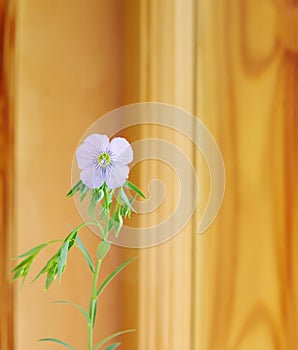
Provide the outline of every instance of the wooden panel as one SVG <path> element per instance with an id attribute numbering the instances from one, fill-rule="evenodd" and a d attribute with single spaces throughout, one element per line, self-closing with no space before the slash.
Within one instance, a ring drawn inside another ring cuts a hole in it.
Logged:
<path id="1" fill-rule="evenodd" d="M 165 349 L 190 349 L 191 321 L 191 244 L 192 228 L 190 223 L 185 229 L 172 239 L 158 246 L 140 251 L 139 266 L 139 330 L 138 349 L 146 350 Z M 193 24 L 192 17 L 193 1 L 140 1 L 140 100 L 163 102 L 180 106 L 191 111 L 193 100 Z M 166 189 L 166 202 L 168 207 L 176 204 L 179 198 L 175 189 L 175 182 L 163 169 L 157 161 L 147 172 L 143 172 L 142 187 L 146 188 L 150 179 L 158 178 L 164 182 Z M 181 148 L 190 159 L 192 158 L 192 145 L 179 135 L 179 130 L 173 132 L 166 128 L 151 128 L 147 125 L 142 132 L 142 138 L 153 137 L 170 142 Z M 160 217 L 149 217 L 145 224 L 150 226 L 151 222 L 157 219 L 162 220 L 163 213 L 159 212 Z M 189 184 L 193 180 L 189 174 Z"/>
<path id="2" fill-rule="evenodd" d="M 13 80 L 14 76 L 14 30 L 15 16 L 13 2 L 0 1 L 0 254 L 1 258 L 0 269 L 0 348 L 4 350 L 11 350 L 13 347 L 13 325 L 12 302 L 12 290 L 9 278 L 10 260 L 12 251 L 11 249 L 13 229 L 12 229 L 13 181 L 13 131 L 12 131 L 14 112 L 13 108 L 14 88 Z"/>
<path id="3" fill-rule="evenodd" d="M 216 137 L 224 156 L 227 174 L 226 196 L 219 216 L 210 230 L 200 237 L 193 232 L 200 215 L 176 237 L 161 246 L 140 250 L 138 264 L 132 266 L 115 282 L 103 301 L 101 313 L 110 315 L 98 323 L 98 338 L 119 328 L 136 327 L 139 332 L 125 338 L 123 349 L 157 350 L 161 349 L 228 350 L 296 349 L 298 345 L 296 332 L 298 324 L 297 223 L 298 196 L 296 183 L 298 174 L 297 155 L 297 85 L 298 81 L 297 44 L 297 4 L 293 1 L 247 0 L 203 1 L 94 1 L 86 2 L 78 0 L 59 3 L 28 1 L 18 3 L 18 85 L 16 143 L 17 250 L 22 251 L 42 241 L 63 235 L 68 224 L 74 225 L 80 221 L 73 204 L 64 201 L 63 196 L 69 186 L 68 176 L 73 152 L 82 133 L 98 116 L 120 105 L 140 101 L 159 101 L 177 105 L 197 114 Z M 76 276 L 67 272 L 62 285 L 57 285 L 48 293 L 43 293 L 41 283 L 26 286 L 16 297 L 16 349 L 38 349 L 37 338 L 50 335 L 63 337 L 81 349 L 84 343 L 83 322 L 70 309 L 56 308 L 49 302 L 62 296 L 84 304 L 88 293 L 82 286 L 88 283 L 83 261 L 75 253 L 70 263 L 77 272 Z M 203 162 L 186 140 L 168 130 L 145 127 L 125 132 L 133 138 L 159 137 L 167 139 L 181 147 L 190 158 L 195 158 L 203 196 L 208 192 L 208 179 L 202 170 Z M 139 184 L 146 189 L 148 179 L 165 175 L 161 169 L 155 165 L 143 169 Z M 127 256 L 137 255 L 136 251 L 115 248 L 106 271 L 114 267 Z M 7 342 L 7 307 L 1 303 L 1 341 Z M 11 172 L 5 165 L 10 153 L 0 153 L 0 160 L 5 182 Z M 1 123 L 1 151 L 7 140 L 9 126 Z M 90 249 L 98 243 L 96 237 L 89 237 L 86 243 Z M 1 234 L 1 253 L 7 254 L 5 236 Z M 6 215 L 9 204 L 5 201 L 0 215 Z M 174 203 L 177 195 L 174 190 L 167 199 Z M 1 194 L 0 199 L 7 195 L 7 181 Z M 167 187 L 173 189 L 175 183 L 168 178 Z M 5 274 L 6 266 L 1 264 L 1 273 Z M 6 95 L 3 101 L 7 109 L 8 101 Z M 0 220 L 0 225 L 7 225 L 5 220 Z M 53 349 L 53 345 L 43 347 Z"/>
<path id="4" fill-rule="evenodd" d="M 17 39 L 17 73 L 16 80 L 18 91 L 15 134 L 16 138 L 16 251 L 22 252 L 39 243 L 53 239 L 65 237 L 69 230 L 69 226 L 73 227 L 82 222 L 73 201 L 64 197 L 71 184 L 71 168 L 74 152 L 83 133 L 95 120 L 105 113 L 123 104 L 123 4 L 118 1 L 92 1 L 74 0 L 58 2 L 29 0 L 18 2 Z M 16 290 L 15 335 L 15 349 L 60 349 L 59 344 L 45 343 L 41 345 L 37 340 L 49 336 L 60 338 L 70 343 L 77 349 L 83 349 L 86 343 L 87 329 L 83 317 L 72 307 L 52 305 L 52 301 L 59 299 L 67 299 L 87 306 L 91 284 L 88 268 L 79 252 L 72 252 L 67 269 L 61 283 L 56 283 L 45 293 L 42 279 L 31 285 L 30 280 L 53 251 L 47 251 L 39 258 L 22 290 Z M 119 292 L 125 288 L 126 282 L 125 276 L 131 272 L 129 266 L 103 295 L 96 325 L 95 342 L 116 331 L 125 329 L 123 311 L 123 294 Z M 103 267 L 101 278 L 105 276 L 123 261 L 121 249 L 114 246 Z M 95 257 L 98 239 L 92 232 L 85 230 L 81 237 Z M 137 335 L 131 334 L 122 337 L 123 342 L 130 338 Z M 127 328 L 135 328 L 131 322 Z"/>
<path id="5" fill-rule="evenodd" d="M 297 334 L 298 322 L 298 257 L 297 255 L 298 243 L 297 235 L 298 231 L 298 188 L 297 184 L 298 172 L 298 157 L 297 153 L 298 141 L 298 100 L 297 96 L 298 76 L 298 2 L 294 0 L 288 2 L 283 6 L 279 7 L 283 16 L 281 16 L 280 27 L 281 38 L 284 47 L 283 54 L 284 65 L 285 65 L 283 82 L 284 84 L 284 99 L 282 107 L 285 109 L 285 157 L 284 162 L 285 184 L 285 229 L 284 258 L 281 259 L 283 270 L 280 271 L 280 284 L 285 286 L 282 291 L 283 299 L 283 319 L 285 326 L 286 348 L 298 348 L 298 338 Z"/>
<path id="6" fill-rule="evenodd" d="M 198 41 L 197 110 L 217 138 L 225 160 L 227 175 L 226 192 L 223 207 L 217 220 L 210 231 L 195 240 L 197 255 L 196 263 L 195 312 L 192 349 L 224 350 L 229 349 L 241 350 L 248 349 L 297 349 L 297 269 L 297 189 L 293 182 L 297 174 L 297 62 L 297 11 L 281 1 L 277 4 L 271 1 L 233 1 L 198 1 Z"/>

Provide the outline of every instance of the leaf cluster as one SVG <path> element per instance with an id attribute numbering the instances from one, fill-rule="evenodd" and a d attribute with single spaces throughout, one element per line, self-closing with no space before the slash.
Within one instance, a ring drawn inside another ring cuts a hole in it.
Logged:
<path id="1" fill-rule="evenodd" d="M 103 235 L 103 239 L 106 239 L 109 232 L 113 229 L 116 236 L 118 236 L 122 227 L 125 218 L 130 218 L 131 212 L 135 212 L 135 211 L 132 205 L 138 195 L 145 199 L 144 193 L 135 185 L 129 181 L 126 181 L 123 186 L 122 186 L 116 190 L 108 188 L 105 182 L 101 187 L 94 189 L 90 189 L 86 186 L 80 180 L 67 194 L 68 197 L 74 196 L 77 193 L 79 193 L 81 202 L 84 200 L 88 192 L 90 193 L 90 200 L 88 209 L 88 213 L 91 219 L 97 221 L 101 228 L 101 231 Z M 135 194 L 129 198 L 125 190 L 126 188 Z"/>
<path id="2" fill-rule="evenodd" d="M 73 246 L 77 238 L 79 227 L 78 227 L 69 234 L 62 243 L 62 244 L 56 253 L 51 257 L 40 271 L 35 277 L 32 282 L 38 279 L 41 275 L 45 274 L 46 276 L 45 288 L 48 289 L 49 287 L 57 277 L 61 280 L 61 277 L 65 269 L 68 253 Z M 17 258 L 25 258 L 11 271 L 14 273 L 13 280 L 15 280 L 18 278 L 22 278 L 24 283 L 33 262 L 38 254 L 46 247 L 53 243 L 60 242 L 56 240 L 41 244 L 16 257 Z"/>

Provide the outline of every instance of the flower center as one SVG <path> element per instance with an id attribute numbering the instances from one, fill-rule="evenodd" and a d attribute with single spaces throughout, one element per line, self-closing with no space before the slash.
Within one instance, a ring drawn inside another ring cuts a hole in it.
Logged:
<path id="1" fill-rule="evenodd" d="M 105 168 L 110 164 L 111 160 L 111 158 L 109 154 L 107 153 L 102 153 L 98 156 L 97 160 L 98 164 L 102 167 Z"/>

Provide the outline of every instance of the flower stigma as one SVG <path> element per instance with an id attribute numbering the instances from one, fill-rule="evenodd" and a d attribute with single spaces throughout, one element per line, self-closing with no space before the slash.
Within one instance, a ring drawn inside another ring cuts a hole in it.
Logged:
<path id="1" fill-rule="evenodd" d="M 102 153 L 98 156 L 97 160 L 98 164 L 102 167 L 105 168 L 110 164 L 111 160 L 111 158 L 109 154 L 107 153 Z"/>

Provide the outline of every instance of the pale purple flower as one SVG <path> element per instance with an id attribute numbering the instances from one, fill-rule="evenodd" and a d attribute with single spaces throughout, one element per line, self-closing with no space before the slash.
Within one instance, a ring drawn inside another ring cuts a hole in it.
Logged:
<path id="1" fill-rule="evenodd" d="M 110 143 L 107 135 L 93 134 L 88 136 L 78 148 L 76 152 L 76 156 L 79 168 L 81 169 L 80 178 L 83 183 L 88 187 L 92 189 L 100 187 L 106 181 L 107 186 L 114 189 L 123 185 L 128 177 L 129 169 L 127 165 L 133 160 L 133 152 L 131 146 L 126 139 L 119 137 L 113 138 Z"/>

